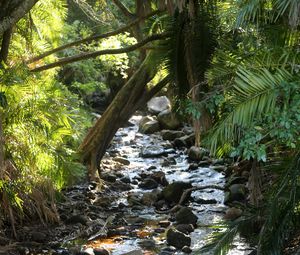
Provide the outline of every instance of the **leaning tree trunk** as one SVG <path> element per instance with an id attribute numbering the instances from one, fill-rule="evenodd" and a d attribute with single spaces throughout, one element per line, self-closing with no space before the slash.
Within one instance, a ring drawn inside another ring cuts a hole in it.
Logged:
<path id="1" fill-rule="evenodd" d="M 122 124 L 129 120 L 132 115 L 141 104 L 146 101 L 156 92 L 158 87 L 161 87 L 167 83 L 165 79 L 153 89 L 149 90 L 146 89 L 147 83 L 153 78 L 154 74 L 147 66 L 147 57 L 138 70 L 121 89 L 102 116 L 90 130 L 86 136 L 79 149 L 82 155 L 83 162 L 87 165 L 89 177 L 92 181 L 97 179 L 97 169 L 99 171 L 100 162 L 113 137 Z"/>

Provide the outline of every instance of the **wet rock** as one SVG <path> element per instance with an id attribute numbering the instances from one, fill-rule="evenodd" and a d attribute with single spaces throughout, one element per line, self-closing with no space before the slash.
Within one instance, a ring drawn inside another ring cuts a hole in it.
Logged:
<path id="1" fill-rule="evenodd" d="M 126 176 L 123 177 L 119 180 L 127 184 L 131 183 L 131 181 L 130 177 Z"/>
<path id="2" fill-rule="evenodd" d="M 224 203 L 227 204 L 234 201 L 241 201 L 245 200 L 246 196 L 246 188 L 244 184 L 234 184 L 229 187 L 229 192 L 225 192 L 225 194 Z"/>
<path id="3" fill-rule="evenodd" d="M 228 209 L 227 209 L 225 214 L 224 219 L 229 220 L 234 220 L 241 216 L 243 212 L 242 210 L 238 208 L 233 207 Z"/>
<path id="4" fill-rule="evenodd" d="M 189 134 L 191 135 L 186 135 L 179 138 L 176 138 L 174 141 L 174 145 L 179 148 L 185 147 L 189 148 L 190 147 L 194 144 L 195 140 L 195 135 L 193 134 Z"/>
<path id="5" fill-rule="evenodd" d="M 101 176 L 101 178 L 105 181 L 114 183 L 114 181 L 115 183 L 117 178 L 114 174 L 106 173 L 102 173 Z"/>
<path id="6" fill-rule="evenodd" d="M 154 189 L 158 187 L 158 183 L 152 178 L 146 178 L 144 181 L 139 184 L 139 186 L 140 188 L 149 190 L 150 189 Z"/>
<path id="7" fill-rule="evenodd" d="M 164 148 L 163 148 L 159 146 L 152 145 L 150 146 L 149 146 L 142 148 L 141 152 L 141 156 L 144 158 L 153 158 L 163 156 L 167 156 L 167 153 Z"/>
<path id="8" fill-rule="evenodd" d="M 143 255 L 143 253 L 142 249 L 136 249 L 134 250 L 129 251 L 127 252 L 121 253 L 118 255 Z"/>
<path id="9" fill-rule="evenodd" d="M 110 255 L 110 252 L 107 250 L 103 248 L 94 248 L 94 250 L 93 250 L 95 255 Z"/>
<path id="10" fill-rule="evenodd" d="M 191 244 L 191 238 L 183 233 L 178 231 L 178 230 L 172 228 L 167 231 L 167 242 L 168 244 L 173 246 L 177 248 L 177 249 L 181 249 L 185 246 L 190 246 Z"/>
<path id="11" fill-rule="evenodd" d="M 162 192 L 162 195 L 165 200 L 171 203 L 174 202 L 174 203 L 178 203 L 184 191 L 185 190 L 190 188 L 193 186 L 189 183 L 183 182 L 173 182 L 165 187 Z M 187 196 L 186 200 L 188 200 L 190 197 L 191 196 Z"/>
<path id="12" fill-rule="evenodd" d="M 182 249 L 182 252 L 187 253 L 188 253 L 188 254 L 192 252 L 192 249 L 190 247 L 186 246 L 185 245 Z"/>
<path id="13" fill-rule="evenodd" d="M 149 166 L 151 167 L 147 168 L 147 171 L 153 170 L 158 168 L 155 166 Z"/>
<path id="14" fill-rule="evenodd" d="M 144 116 L 144 118 L 143 116 L 139 122 L 139 131 L 143 125 L 148 122 L 155 120 L 157 118 L 154 118 L 150 116 Z M 136 137 L 139 137 L 137 133 Z M 142 137 L 141 135 L 140 139 Z"/>
<path id="15" fill-rule="evenodd" d="M 139 193 L 129 193 L 127 197 L 127 201 L 130 206 L 137 205 L 141 205 L 142 203 L 141 198 L 142 200 L 142 195 Z"/>
<path id="16" fill-rule="evenodd" d="M 87 248 L 82 251 L 81 252 L 82 255 L 95 255 L 93 248 L 89 248 L 91 247 Z"/>
<path id="17" fill-rule="evenodd" d="M 175 226 L 176 229 L 181 232 L 185 234 L 188 234 L 194 231 L 194 226 L 191 224 L 179 224 Z"/>
<path id="18" fill-rule="evenodd" d="M 111 184 L 110 188 L 115 191 L 127 191 L 132 189 L 131 185 L 127 183 L 125 183 L 121 181 L 116 181 L 112 186 Z"/>
<path id="19" fill-rule="evenodd" d="M 172 130 L 179 128 L 181 124 L 177 117 L 176 117 L 175 113 L 174 113 L 170 110 L 165 110 L 161 112 L 160 112 L 157 117 L 161 127 Z"/>
<path id="20" fill-rule="evenodd" d="M 73 215 L 66 219 L 65 223 L 68 224 L 77 224 L 79 223 L 83 225 L 87 225 L 88 220 L 86 216 L 85 215 L 81 215 L 81 214 L 79 215 Z"/>
<path id="21" fill-rule="evenodd" d="M 218 172 L 225 172 L 227 167 L 223 165 L 215 165 L 210 168 Z"/>
<path id="22" fill-rule="evenodd" d="M 186 207 L 182 207 L 176 214 L 175 217 L 178 224 L 189 224 L 196 225 L 198 218 L 192 211 L 192 210 Z"/>
<path id="23" fill-rule="evenodd" d="M 171 106 L 170 101 L 166 96 L 162 96 L 160 97 L 155 97 L 148 101 L 147 106 L 149 112 L 154 114 L 158 114 L 163 111 L 166 110 L 171 109 Z"/>
<path id="24" fill-rule="evenodd" d="M 159 190 L 153 190 L 152 192 L 144 193 L 142 197 L 141 202 L 145 205 L 150 206 L 154 204 L 158 198 L 159 192 Z"/>
<path id="25" fill-rule="evenodd" d="M 158 233 L 164 233 L 165 232 L 165 228 L 157 228 L 153 230 L 155 231 L 153 232 Z"/>
<path id="26" fill-rule="evenodd" d="M 163 140 L 169 140 L 171 141 L 176 139 L 177 138 L 184 136 L 186 134 L 182 131 L 170 130 L 162 130 L 161 133 Z"/>
<path id="27" fill-rule="evenodd" d="M 163 167 L 166 167 L 172 165 L 176 165 L 177 163 L 174 157 L 170 158 L 164 158 L 164 160 L 162 164 Z"/>
<path id="28" fill-rule="evenodd" d="M 217 200 L 215 199 L 206 199 L 199 198 L 195 199 L 195 202 L 199 204 L 217 204 Z"/>
<path id="29" fill-rule="evenodd" d="M 167 180 L 164 172 L 162 171 L 156 171 L 154 172 L 149 176 L 153 179 L 158 183 L 164 186 L 168 185 L 168 181 Z"/>
<path id="30" fill-rule="evenodd" d="M 160 125 L 158 121 L 156 120 L 151 120 L 153 121 L 146 122 L 144 125 L 140 126 L 139 130 L 141 133 L 148 134 L 152 134 L 159 131 L 160 129 Z"/>
<path id="31" fill-rule="evenodd" d="M 210 160 L 203 160 L 205 161 L 200 161 L 198 164 L 199 167 L 206 167 L 210 166 L 211 162 Z"/>
<path id="32" fill-rule="evenodd" d="M 190 163 L 188 170 L 194 170 L 198 169 L 199 166 L 197 165 L 199 164 L 193 163 L 191 165 Z"/>
<path id="33" fill-rule="evenodd" d="M 114 158 L 113 159 L 113 160 L 120 163 L 124 165 L 130 165 L 130 161 L 128 159 L 121 157 L 116 157 Z"/>
<path id="34" fill-rule="evenodd" d="M 146 249 L 151 250 L 155 248 L 156 246 L 156 244 L 154 240 L 152 239 L 144 239 L 146 240 L 142 240 L 138 242 L 138 245 L 143 248 Z"/>
<path id="35" fill-rule="evenodd" d="M 160 226 L 164 228 L 168 228 L 166 227 L 170 226 L 171 222 L 166 220 L 162 221 L 159 221 L 158 225 L 159 223 L 159 227 Z"/>
<path id="36" fill-rule="evenodd" d="M 191 160 L 200 161 L 202 160 L 204 156 L 208 154 L 208 151 L 200 147 L 192 146 L 189 150 L 188 155 Z"/>

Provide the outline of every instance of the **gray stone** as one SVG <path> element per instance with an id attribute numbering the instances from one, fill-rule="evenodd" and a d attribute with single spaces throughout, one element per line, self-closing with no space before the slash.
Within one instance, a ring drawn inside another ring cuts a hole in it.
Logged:
<path id="1" fill-rule="evenodd" d="M 104 181 L 111 182 L 116 182 L 117 177 L 113 174 L 107 173 L 103 173 L 102 172 L 101 177 Z"/>
<path id="2" fill-rule="evenodd" d="M 173 182 L 165 187 L 162 192 L 162 195 L 165 200 L 171 203 L 174 202 L 174 203 L 178 203 L 184 191 L 185 190 L 190 188 L 193 186 L 189 183 L 183 182 Z M 191 196 L 187 196 L 187 201 L 190 197 Z"/>
<path id="3" fill-rule="evenodd" d="M 147 249 L 151 250 L 155 248 L 156 246 L 156 244 L 154 240 L 152 239 L 145 239 L 140 241 L 139 240 L 138 245 L 141 247 L 145 249 Z"/>
<path id="4" fill-rule="evenodd" d="M 178 230 L 172 228 L 167 231 L 167 242 L 168 244 L 173 246 L 177 248 L 177 249 L 181 249 L 185 246 L 190 246 L 191 244 L 191 238 L 183 233 L 178 231 Z"/>
<path id="5" fill-rule="evenodd" d="M 162 128 L 173 130 L 179 128 L 181 124 L 180 122 L 174 113 L 170 110 L 166 110 L 159 113 L 158 118 L 158 120 Z"/>
<path id="6" fill-rule="evenodd" d="M 148 111 L 154 114 L 158 114 L 163 111 L 171 108 L 170 100 L 165 96 L 160 96 L 162 97 L 155 97 L 148 101 L 147 105 Z"/>
<path id="7" fill-rule="evenodd" d="M 140 126 L 139 130 L 141 133 L 148 134 L 152 134 L 160 130 L 160 125 L 158 121 L 157 120 L 153 120 L 153 121 L 146 122 L 146 123 L 141 126 Z"/>
<path id="8" fill-rule="evenodd" d="M 128 159 L 121 157 L 116 157 L 114 158 L 113 159 L 113 160 L 120 163 L 124 165 L 130 165 L 130 161 Z"/>
<path id="9" fill-rule="evenodd" d="M 229 220 L 234 220 L 241 216 L 243 212 L 241 209 L 233 207 L 232 207 L 228 209 L 227 209 L 225 213 L 224 219 Z"/>
<path id="10" fill-rule="evenodd" d="M 110 255 L 110 252 L 107 250 L 103 248 L 94 248 L 94 250 L 93 250 L 95 255 Z"/>
<path id="11" fill-rule="evenodd" d="M 154 189 L 158 187 L 158 183 L 152 178 L 146 178 L 144 181 L 139 184 L 139 186 L 140 188 L 148 190 L 149 189 Z"/>
<path id="12" fill-rule="evenodd" d="M 177 147 L 182 148 L 180 147 L 185 147 L 189 148 L 191 146 L 195 143 L 195 135 L 193 134 L 189 134 L 191 135 L 186 135 L 179 138 L 176 138 L 174 141 L 174 145 Z"/>
<path id="13" fill-rule="evenodd" d="M 189 150 L 188 155 L 191 160 L 200 161 L 202 160 L 204 156 L 208 154 L 208 151 L 200 147 L 192 146 Z"/>
<path id="14" fill-rule="evenodd" d="M 161 133 L 163 139 L 166 140 L 173 140 L 180 137 L 184 136 L 186 134 L 182 131 L 170 130 L 162 130 Z"/>
<path id="15" fill-rule="evenodd" d="M 156 171 L 154 172 L 149 176 L 153 179 L 158 183 L 164 186 L 168 185 L 168 181 L 167 180 L 164 172 L 162 171 Z"/>
<path id="16" fill-rule="evenodd" d="M 182 249 L 182 252 L 187 253 L 188 253 L 188 254 L 192 252 L 192 249 L 190 247 L 186 246 L 185 245 Z"/>
<path id="17" fill-rule="evenodd" d="M 191 224 L 177 224 L 175 228 L 179 231 L 185 234 L 188 234 L 194 231 L 194 226 Z"/>
<path id="18" fill-rule="evenodd" d="M 226 194 L 224 203 L 229 203 L 235 201 L 242 201 L 246 199 L 246 188 L 244 184 L 234 184 L 229 187 L 229 194 Z"/>
<path id="19" fill-rule="evenodd" d="M 178 224 L 189 224 L 196 225 L 198 218 L 192 211 L 192 210 L 186 207 L 182 207 L 176 214 L 175 217 Z"/>
<path id="20" fill-rule="evenodd" d="M 153 190 L 152 192 L 144 193 L 141 200 L 144 205 L 150 206 L 154 204 L 157 200 L 159 194 L 159 190 Z"/>
<path id="21" fill-rule="evenodd" d="M 141 156 L 144 158 L 153 158 L 162 156 L 166 156 L 167 154 L 167 153 L 164 148 L 163 148 L 159 146 L 158 146 L 153 145 L 149 146 L 142 148 L 141 152 Z"/>
<path id="22" fill-rule="evenodd" d="M 155 118 L 151 116 L 144 116 L 144 118 L 143 116 L 139 122 L 139 128 L 140 128 L 146 123 L 150 121 L 156 120 L 155 119 Z"/>

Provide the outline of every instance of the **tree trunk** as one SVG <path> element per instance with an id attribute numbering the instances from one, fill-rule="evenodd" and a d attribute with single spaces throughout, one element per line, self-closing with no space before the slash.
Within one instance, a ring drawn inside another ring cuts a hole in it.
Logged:
<path id="1" fill-rule="evenodd" d="M 102 116 L 89 131 L 79 149 L 82 155 L 83 162 L 88 166 L 88 173 L 91 180 L 97 180 L 97 169 L 99 171 L 100 162 L 113 137 L 121 125 L 128 121 L 128 120 L 140 105 L 148 99 L 147 95 L 150 95 L 151 90 L 147 92 L 146 86 L 149 81 L 153 78 L 154 74 L 147 66 L 148 56 L 137 71 L 121 89 L 115 97 L 114 99 Z"/>
<path id="2" fill-rule="evenodd" d="M 0 53 L 0 66 L 2 61 L 4 62 L 8 61 L 7 60 L 9 49 L 9 47 L 11 39 L 12 32 L 12 28 L 6 30 L 3 35 L 2 40 L 1 48 Z"/>

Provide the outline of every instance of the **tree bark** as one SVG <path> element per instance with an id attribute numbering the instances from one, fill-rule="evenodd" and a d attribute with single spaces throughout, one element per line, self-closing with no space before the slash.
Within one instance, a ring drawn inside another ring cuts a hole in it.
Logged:
<path id="1" fill-rule="evenodd" d="M 35 4 L 36 4 L 38 0 L 24 0 L 15 8 L 11 12 L 4 16 L 5 17 L 0 20 L 0 35 L 1 35 L 15 24 L 23 17 L 24 17 L 26 13 L 30 11 Z"/>
<path id="2" fill-rule="evenodd" d="M 154 72 L 151 71 L 147 65 L 147 57 L 140 67 L 127 83 L 123 86 L 107 109 L 102 116 L 89 131 L 79 149 L 82 155 L 83 162 L 87 165 L 89 177 L 92 181 L 97 179 L 97 169 L 100 176 L 100 170 L 99 168 L 101 160 L 112 139 L 117 131 L 132 115 L 143 103 L 146 103 L 149 98 L 160 88 L 167 84 L 167 79 L 165 79 L 152 89 L 148 90 L 146 88 L 147 84 L 154 76 Z"/>
<path id="3" fill-rule="evenodd" d="M 12 32 L 12 28 L 10 28 L 4 32 L 2 39 L 1 49 L 0 52 L 0 66 L 2 61 L 4 62 L 8 61 L 7 60 L 9 49 L 9 47 L 11 39 Z"/>

